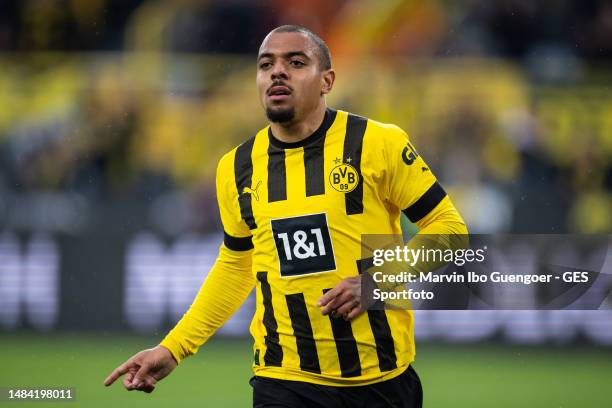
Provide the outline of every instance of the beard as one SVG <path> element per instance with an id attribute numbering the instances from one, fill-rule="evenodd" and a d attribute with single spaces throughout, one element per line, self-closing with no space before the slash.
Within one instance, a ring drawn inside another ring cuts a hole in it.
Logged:
<path id="1" fill-rule="evenodd" d="M 266 115 L 269 120 L 274 123 L 283 123 L 288 122 L 294 119 L 295 115 L 295 109 L 292 107 L 288 108 L 284 108 L 278 109 L 266 108 Z"/>

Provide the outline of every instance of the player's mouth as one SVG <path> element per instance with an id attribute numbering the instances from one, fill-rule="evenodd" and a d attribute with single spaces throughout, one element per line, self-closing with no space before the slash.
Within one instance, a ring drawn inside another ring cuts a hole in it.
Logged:
<path id="1" fill-rule="evenodd" d="M 281 101 L 285 100 L 289 98 L 292 92 L 291 88 L 287 86 L 283 85 L 276 85 L 269 88 L 267 93 L 269 98 L 273 101 Z"/>

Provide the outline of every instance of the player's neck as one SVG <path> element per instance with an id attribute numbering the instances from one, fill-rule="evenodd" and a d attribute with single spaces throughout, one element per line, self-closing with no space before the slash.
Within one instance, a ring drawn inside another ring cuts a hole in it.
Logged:
<path id="1" fill-rule="evenodd" d="M 271 123 L 272 132 L 275 138 L 286 143 L 296 143 L 306 138 L 315 132 L 320 126 L 324 119 L 326 109 L 326 105 L 323 103 L 315 110 L 305 118 L 299 121 L 294 121 L 287 123 Z"/>

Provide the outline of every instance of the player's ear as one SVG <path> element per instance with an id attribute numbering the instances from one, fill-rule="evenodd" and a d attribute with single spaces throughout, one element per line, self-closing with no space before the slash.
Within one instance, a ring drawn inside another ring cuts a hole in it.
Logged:
<path id="1" fill-rule="evenodd" d="M 332 68 L 328 70 L 324 71 L 322 75 L 322 86 L 321 93 L 322 95 L 327 94 L 332 90 L 335 79 L 335 72 Z"/>

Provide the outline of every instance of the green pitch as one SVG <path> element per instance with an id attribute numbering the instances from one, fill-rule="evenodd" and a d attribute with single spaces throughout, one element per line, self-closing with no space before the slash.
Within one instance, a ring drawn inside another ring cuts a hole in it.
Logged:
<path id="1" fill-rule="evenodd" d="M 248 381 L 250 377 L 251 346 L 249 340 L 232 340 L 218 339 L 208 344 L 194 357 L 187 360 L 151 394 L 125 391 L 119 382 L 106 389 L 101 383 L 110 371 L 138 350 L 154 345 L 157 339 L 111 335 L 16 335 L 0 333 L 0 352 L 2 367 L 0 374 L 0 386 L 39 386 L 74 387 L 76 391 L 76 401 L 71 403 L 0 403 L 4 407 L 128 407 L 250 407 L 251 391 Z M 511 407 L 522 406 L 545 407 L 608 407 L 612 399 L 612 349 L 588 347 L 528 347 L 481 345 L 422 345 L 418 346 L 416 368 L 424 384 L 426 407 Z"/>

